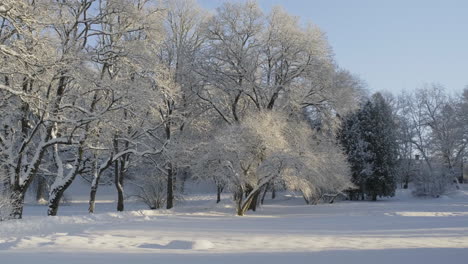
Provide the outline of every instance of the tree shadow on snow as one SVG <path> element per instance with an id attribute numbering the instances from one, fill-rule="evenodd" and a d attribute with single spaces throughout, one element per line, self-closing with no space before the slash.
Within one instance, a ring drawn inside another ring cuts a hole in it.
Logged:
<path id="1" fill-rule="evenodd" d="M 138 246 L 139 248 L 156 249 L 182 249 L 186 250 L 191 249 L 193 248 L 194 242 L 190 241 L 176 240 L 172 240 L 174 241 L 170 241 L 169 243 L 165 245 L 157 244 L 152 244 L 148 243 L 142 244 Z"/>
<path id="2" fill-rule="evenodd" d="M 465 263 L 468 258 L 468 250 L 465 248 L 416 248 L 414 249 L 392 249 L 370 250 L 336 250 L 313 252 L 285 252 L 225 253 L 189 253 L 185 254 L 161 252 L 153 253 L 141 253 L 137 254 L 133 253 L 110 252 L 94 253 L 88 252 L 80 254 L 75 252 L 54 252 L 54 254 L 47 252 L 0 251 L 0 257 L 1 263 L 31 263 L 38 259 L 49 264 L 80 264 L 84 263 L 91 264 L 114 263 L 112 264 L 135 263 L 143 264 L 145 263 L 198 264 L 224 263 L 222 264 L 257 263 L 279 264 L 290 263 L 337 264 L 373 264 L 377 263 L 381 264 L 410 263 L 438 264 L 443 263 Z M 160 246 L 167 249 L 164 245 L 146 244 L 146 246 Z M 186 242 L 181 244 L 187 246 Z"/>

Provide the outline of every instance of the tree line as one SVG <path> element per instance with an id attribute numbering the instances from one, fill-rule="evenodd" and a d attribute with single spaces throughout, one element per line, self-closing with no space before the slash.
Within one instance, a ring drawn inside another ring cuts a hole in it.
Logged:
<path id="1" fill-rule="evenodd" d="M 195 1 L 111 0 L 32 1 L 3 0 L 0 6 L 0 190 L 10 210 L 6 217 L 21 218 L 26 190 L 36 187 L 39 198 L 48 200 L 48 215 L 56 215 L 65 191 L 78 176 L 90 181 L 89 212 L 94 212 L 96 195 L 101 182 L 111 180 L 116 187 L 118 212 L 124 210 L 124 185 L 130 184 L 138 190 L 138 195 L 150 208 L 173 207 L 186 178 L 213 182 L 217 188 L 219 202 L 221 191 L 231 191 L 238 215 L 243 215 L 263 201 L 267 192 L 285 189 L 300 192 L 307 203 L 314 204 L 330 196 L 334 197 L 346 191 L 360 197 L 392 196 L 404 166 L 403 158 L 416 150 L 405 152 L 404 144 L 416 147 L 417 129 L 407 114 L 413 104 L 378 94 L 368 99 L 365 83 L 337 65 L 324 33 L 314 24 L 302 25 L 298 19 L 278 6 L 265 15 L 255 2 L 223 3 L 212 14 L 199 7 Z M 449 152 L 446 161 L 454 166 L 463 156 L 466 145 L 466 121 L 462 137 Z M 429 146 L 446 146 L 441 133 L 441 138 L 417 148 L 425 160 L 439 152 L 425 149 Z M 427 131 L 433 129 L 430 122 L 422 131 L 420 136 L 434 138 Z M 405 124 L 411 127 L 409 139 L 403 137 Z"/>

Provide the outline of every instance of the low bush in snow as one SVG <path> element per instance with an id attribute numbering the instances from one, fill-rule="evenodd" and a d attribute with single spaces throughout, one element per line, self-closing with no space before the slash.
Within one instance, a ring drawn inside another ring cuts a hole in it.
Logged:
<path id="1" fill-rule="evenodd" d="M 448 191 L 453 186 L 452 181 L 453 177 L 452 177 L 447 173 L 443 171 L 437 170 L 423 169 L 417 173 L 414 177 L 413 181 L 414 185 L 413 191 L 413 195 L 421 197 L 425 196 L 432 197 L 438 197 Z"/>
<path id="2" fill-rule="evenodd" d="M 166 179 L 158 175 L 152 175 L 152 177 L 141 177 L 135 180 L 133 183 L 136 187 L 137 191 L 136 197 L 146 204 L 150 209 L 158 209 L 162 207 L 166 203 L 167 183 Z"/>

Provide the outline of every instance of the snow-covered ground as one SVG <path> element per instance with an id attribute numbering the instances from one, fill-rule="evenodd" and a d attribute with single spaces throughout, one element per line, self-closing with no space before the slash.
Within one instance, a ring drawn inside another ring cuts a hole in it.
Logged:
<path id="1" fill-rule="evenodd" d="M 214 195 L 190 195 L 173 210 L 144 210 L 142 204 L 131 202 L 126 204 L 128 211 L 121 213 L 113 212 L 115 205 L 112 201 L 101 200 L 97 205 L 97 214 L 88 215 L 86 202 L 77 200 L 72 205 L 59 208 L 59 217 L 45 217 L 45 206 L 29 205 L 25 207 L 25 219 L 18 221 L 0 222 L 0 264 L 19 263 L 51 264 L 56 263 L 111 263 L 115 264 L 160 263 L 302 263 L 344 263 L 348 264 L 381 263 L 468 263 L 468 185 L 461 190 L 437 199 L 413 199 L 406 190 L 399 190 L 396 197 L 375 202 L 344 202 L 311 206 L 304 205 L 302 198 L 286 194 L 275 200 L 267 200 L 262 208 L 243 217 L 234 216 L 234 210 L 228 196 L 217 206 L 214 201 Z"/>

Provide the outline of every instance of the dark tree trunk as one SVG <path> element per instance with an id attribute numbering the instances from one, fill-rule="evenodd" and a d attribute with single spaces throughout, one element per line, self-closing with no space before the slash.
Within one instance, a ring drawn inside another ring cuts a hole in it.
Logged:
<path id="1" fill-rule="evenodd" d="M 46 196 L 45 197 L 46 187 L 46 183 L 44 178 L 42 177 L 38 177 L 37 180 L 36 198 L 37 203 L 38 202 L 42 200 L 45 200 Z"/>
<path id="2" fill-rule="evenodd" d="M 57 215 L 58 208 L 60 204 L 60 200 L 62 199 L 64 193 L 71 184 L 76 176 L 77 174 L 77 169 L 75 169 L 75 171 L 71 177 L 62 185 L 56 188 L 51 190 L 49 197 L 49 205 L 48 214 L 49 216 L 53 216 Z M 79 160 L 81 160 L 82 152 L 81 148 L 80 147 L 79 154 Z"/>
<path id="3" fill-rule="evenodd" d="M 10 215 L 13 219 L 21 219 L 22 217 L 23 210 L 24 204 L 24 200 L 25 194 L 23 190 L 14 190 L 12 196 L 11 195 L 12 201 L 12 211 Z"/>
<path id="4" fill-rule="evenodd" d="M 251 193 L 253 189 L 254 188 L 249 185 L 247 185 L 245 189 L 244 194 L 245 198 L 247 198 L 250 193 Z"/>
<path id="5" fill-rule="evenodd" d="M 275 186 L 273 183 L 272 190 L 272 197 L 270 198 L 275 199 L 276 197 L 276 191 Z"/>
<path id="6" fill-rule="evenodd" d="M 13 186 L 12 198 L 13 209 L 11 213 L 11 217 L 15 219 L 21 219 L 22 217 L 24 202 L 25 193 L 28 187 L 31 182 L 33 177 L 29 178 L 29 183 L 27 183 L 22 186 L 19 180 L 21 178 L 22 156 L 20 156 L 17 167 L 15 171 L 15 182 Z M 28 120 L 28 116 L 30 113 L 29 108 L 29 104 L 25 102 L 22 102 L 21 107 L 21 120 L 20 118 L 21 126 L 21 136 L 23 140 L 27 138 L 29 129 Z M 22 88 L 23 92 L 27 92 L 29 82 L 27 78 L 23 78 Z M 42 152 L 41 155 L 42 158 Z"/>
<path id="7" fill-rule="evenodd" d="M 29 119 L 28 115 L 30 114 L 30 108 L 28 103 L 24 102 L 23 102 L 21 106 L 22 115 L 21 122 L 21 134 L 24 140 L 26 138 L 29 130 Z M 23 80 L 22 89 L 24 93 L 28 92 L 29 83 L 30 83 L 28 79 L 25 77 Z"/>
<path id="8" fill-rule="evenodd" d="M 234 193 L 234 200 L 236 201 L 236 205 L 237 215 L 239 216 L 243 216 L 244 214 L 243 208 L 242 207 L 243 195 L 244 193 L 242 189 L 240 187 L 238 191 Z"/>
<path id="9" fill-rule="evenodd" d="M 221 194 L 224 188 L 224 186 L 222 186 L 218 185 L 217 188 L 217 198 L 216 203 L 219 203 L 221 200 Z"/>
<path id="10" fill-rule="evenodd" d="M 48 211 L 48 215 L 51 216 L 56 216 L 57 214 L 60 203 L 60 201 L 63 195 L 65 189 L 59 188 L 61 189 L 57 189 L 51 192 L 54 196 L 54 198 L 50 199 L 49 200 Z"/>
<path id="11" fill-rule="evenodd" d="M 118 195 L 117 204 L 117 211 L 124 211 L 124 198 L 123 191 L 124 191 L 123 187 L 123 183 L 125 164 L 125 160 L 121 160 L 120 164 L 120 168 L 119 169 L 118 161 L 116 161 L 115 166 L 115 184 L 117 191 Z"/>
<path id="12" fill-rule="evenodd" d="M 239 122 L 239 116 L 238 118 L 237 108 L 240 97 L 242 93 L 240 90 L 239 92 L 235 97 L 234 101 L 231 106 L 231 108 L 234 120 L 237 122 Z M 242 81 L 239 82 L 242 83 Z"/>
<path id="13" fill-rule="evenodd" d="M 169 209 L 173 208 L 173 202 L 174 198 L 173 189 L 173 171 L 172 164 L 170 163 L 168 163 L 167 174 L 168 174 L 167 183 L 167 204 L 166 208 Z"/>
<path id="14" fill-rule="evenodd" d="M 267 186 L 266 186 L 261 199 L 261 203 L 262 205 L 264 204 L 264 200 L 267 192 L 270 186 L 270 183 L 268 183 Z"/>
<path id="15" fill-rule="evenodd" d="M 123 188 L 121 184 L 119 182 L 119 187 L 117 187 L 118 193 L 117 210 L 118 211 L 120 212 L 124 211 L 124 203 Z"/>
<path id="16" fill-rule="evenodd" d="M 124 195 L 123 182 L 125 171 L 126 163 L 128 159 L 128 154 L 125 154 L 117 160 L 115 160 L 114 165 L 114 182 L 117 192 L 117 211 L 121 212 L 122 211 L 124 210 Z M 119 143 L 117 139 L 117 136 L 114 136 L 114 152 L 117 153 L 119 152 Z M 127 141 L 124 145 L 126 151 L 128 148 L 129 144 Z M 125 118 L 127 118 L 127 115 L 125 110 Z M 128 132 L 130 132 L 130 129 L 128 129 Z"/>
<path id="17" fill-rule="evenodd" d="M 15 177 L 15 181 L 12 185 L 8 181 L 6 185 L 12 189 L 13 210 L 11 213 L 11 217 L 15 219 L 21 219 L 23 211 L 24 201 L 25 194 L 27 190 L 38 170 L 44 153 L 45 149 L 42 149 L 39 154 L 39 157 L 33 166 L 30 176 L 21 186 L 19 182 L 21 171 L 17 169 Z"/>
<path id="18" fill-rule="evenodd" d="M 174 198 L 174 176 L 173 165 L 170 160 L 166 163 L 167 169 L 167 190 L 166 205 L 166 209 L 170 209 L 173 208 Z M 172 114 L 173 109 L 174 105 L 174 101 L 170 100 L 166 100 L 167 106 L 167 112 L 166 116 L 167 120 L 165 127 L 166 140 L 169 141 L 171 140 Z"/>
<path id="19" fill-rule="evenodd" d="M 404 179 L 404 183 L 403 187 L 404 189 L 408 189 L 409 181 L 410 177 L 410 173 L 408 171 L 405 175 Z"/>
<path id="20" fill-rule="evenodd" d="M 258 204 L 258 199 L 260 195 L 261 191 L 259 189 L 252 197 L 250 204 L 248 208 L 248 210 L 251 210 L 255 212 Z"/>

